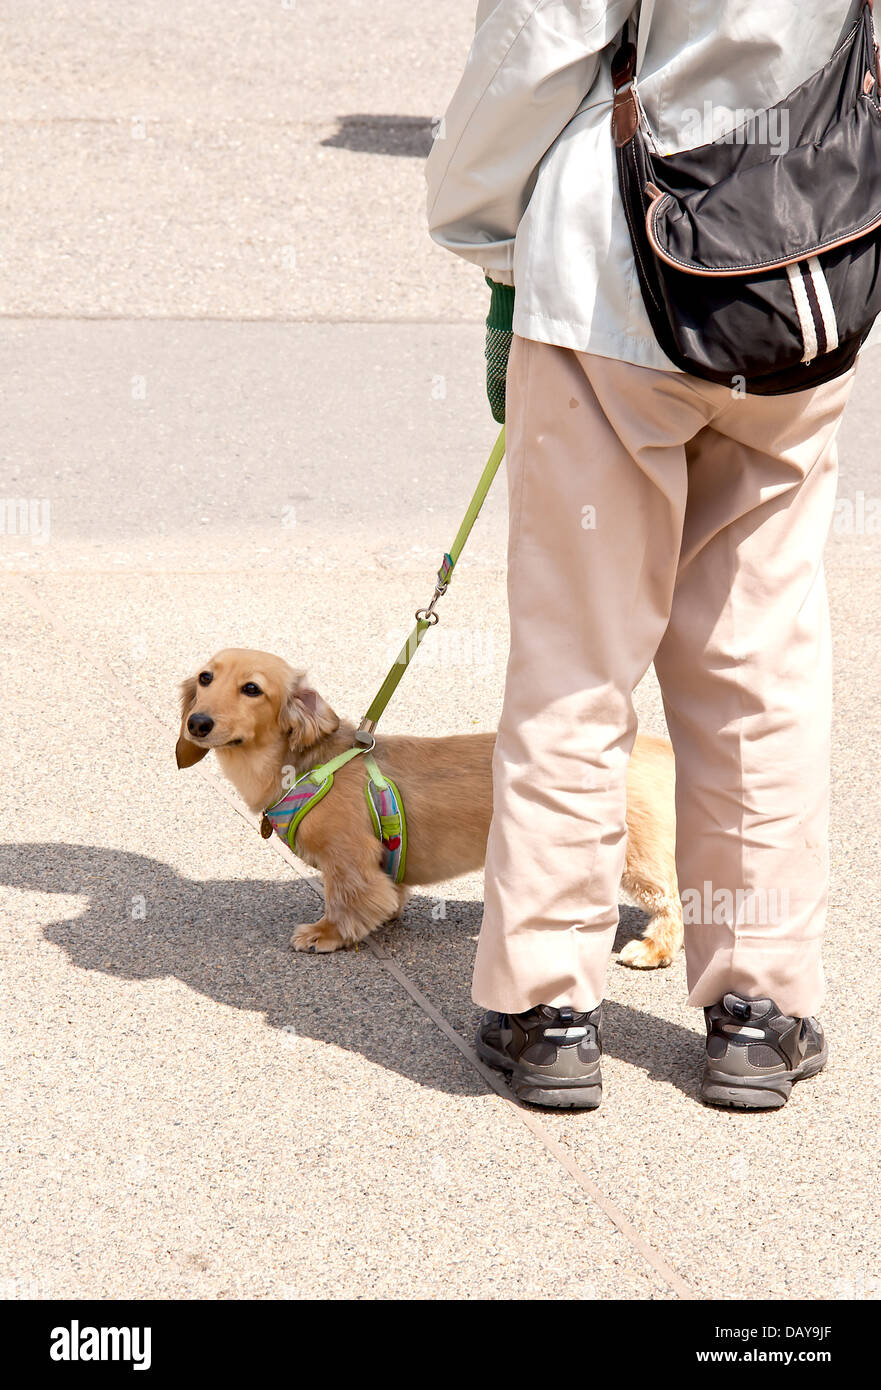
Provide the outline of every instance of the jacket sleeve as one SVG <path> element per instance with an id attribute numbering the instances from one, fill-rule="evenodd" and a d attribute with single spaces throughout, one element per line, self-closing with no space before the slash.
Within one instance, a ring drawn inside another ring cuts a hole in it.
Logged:
<path id="1" fill-rule="evenodd" d="M 426 165 L 429 231 L 435 242 L 480 266 L 492 280 L 513 285 L 513 256 L 516 231 L 533 190 L 541 159 L 583 103 L 596 77 L 600 53 L 616 37 L 638 0 L 479 0 L 476 32 L 462 79 L 439 126 Z"/>

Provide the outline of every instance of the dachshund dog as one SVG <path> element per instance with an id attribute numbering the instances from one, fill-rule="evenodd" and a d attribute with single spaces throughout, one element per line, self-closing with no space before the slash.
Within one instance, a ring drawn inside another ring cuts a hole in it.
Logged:
<path id="1" fill-rule="evenodd" d="M 427 885 L 482 868 L 492 812 L 492 762 L 495 734 L 480 733 L 439 737 L 377 736 L 374 753 L 384 775 L 397 783 L 407 815 L 408 843 L 404 882 L 397 885 L 385 872 L 364 792 L 366 772 L 359 757 L 337 769 L 332 790 L 311 808 L 296 829 L 296 852 L 300 858 L 323 873 L 326 912 L 317 922 L 298 925 L 290 942 L 295 949 L 329 952 L 365 939 L 378 925 L 401 915 L 410 885 Z M 222 649 L 182 686 L 182 722 L 176 749 L 178 767 L 191 767 L 213 749 L 224 773 L 253 812 L 259 813 L 279 800 L 295 779 L 354 745 L 354 726 L 341 720 L 300 672 L 276 656 L 255 650 Z M 618 958 L 625 964 L 645 969 L 668 965 L 683 942 L 683 930 L 674 859 L 675 826 L 673 754 L 668 740 L 638 735 L 627 772 L 627 842 L 623 887 L 652 917 L 642 938 L 629 942 Z M 443 806 L 455 806 L 455 815 L 437 814 Z"/>

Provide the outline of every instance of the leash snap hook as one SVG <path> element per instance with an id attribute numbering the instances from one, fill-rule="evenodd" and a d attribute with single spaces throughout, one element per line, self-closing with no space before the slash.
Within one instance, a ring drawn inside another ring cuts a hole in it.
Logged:
<path id="1" fill-rule="evenodd" d="M 415 615 L 416 619 L 426 621 L 431 625 L 436 625 L 439 620 L 439 615 L 435 610 L 435 606 L 439 598 L 445 594 L 449 581 L 436 584 L 434 594 L 429 604 L 426 608 L 421 608 L 415 611 Z"/>

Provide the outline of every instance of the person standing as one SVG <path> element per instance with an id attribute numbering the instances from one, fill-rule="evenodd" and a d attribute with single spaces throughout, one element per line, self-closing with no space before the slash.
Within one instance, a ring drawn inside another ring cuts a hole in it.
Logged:
<path id="1" fill-rule="evenodd" d="M 827 61 L 859 8 L 847 0 L 655 0 L 482 0 L 468 62 L 426 164 L 430 234 L 436 242 L 480 268 L 488 282 L 487 385 L 494 416 L 506 420 L 509 503 L 508 586 L 511 644 L 494 765 L 494 812 L 487 851 L 485 904 L 472 995 L 488 1011 L 477 1034 L 481 1057 L 509 1073 L 515 1094 L 541 1106 L 594 1108 L 601 1098 L 602 1006 L 624 856 L 626 763 L 637 731 L 631 692 L 654 661 L 677 768 L 677 867 L 680 889 L 713 906 L 685 923 L 689 1004 L 705 1009 L 707 1030 L 702 1097 L 708 1103 L 751 1109 L 783 1106 L 794 1082 L 821 1070 L 828 1052 L 817 1012 L 824 992 L 821 948 L 827 900 L 830 725 L 830 632 L 821 558 L 836 492 L 836 435 L 856 368 L 819 385 L 775 395 L 747 394 L 683 370 L 662 350 L 643 301 L 615 164 L 612 61 L 626 23 L 638 24 L 638 95 L 660 152 L 711 142 L 749 111 L 771 107 Z M 745 899 L 752 910 L 733 914 L 717 903 Z"/>

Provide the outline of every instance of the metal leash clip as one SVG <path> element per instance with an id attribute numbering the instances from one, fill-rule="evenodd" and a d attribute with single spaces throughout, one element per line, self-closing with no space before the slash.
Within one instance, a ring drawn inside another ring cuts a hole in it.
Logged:
<path id="1" fill-rule="evenodd" d="M 427 622 L 431 625 L 435 625 L 439 620 L 439 615 L 435 610 L 436 601 L 445 594 L 454 563 L 449 553 L 445 553 L 438 575 L 433 597 L 427 607 L 416 610 L 415 615 L 417 620 Z"/>

